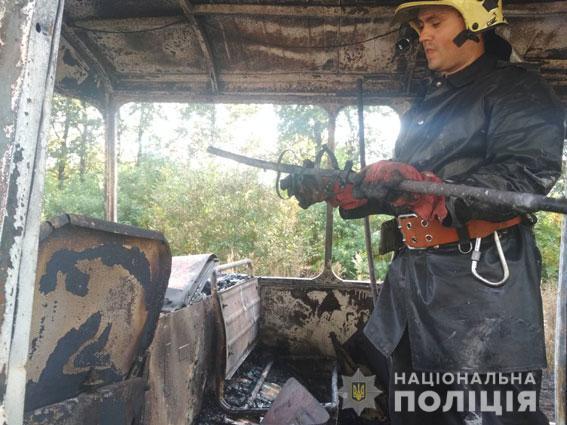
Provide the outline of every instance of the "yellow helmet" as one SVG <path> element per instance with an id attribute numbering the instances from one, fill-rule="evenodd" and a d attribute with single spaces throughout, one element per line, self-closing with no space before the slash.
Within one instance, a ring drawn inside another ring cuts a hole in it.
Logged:
<path id="1" fill-rule="evenodd" d="M 478 33 L 502 24 L 507 23 L 503 15 L 502 0 L 424 0 L 420 1 L 413 1 L 404 3 L 396 9 L 393 23 L 405 23 L 409 22 L 412 27 L 417 30 L 413 21 L 417 16 L 419 8 L 429 6 L 448 6 L 457 10 L 462 16 L 466 25 L 466 29 L 472 33 Z"/>

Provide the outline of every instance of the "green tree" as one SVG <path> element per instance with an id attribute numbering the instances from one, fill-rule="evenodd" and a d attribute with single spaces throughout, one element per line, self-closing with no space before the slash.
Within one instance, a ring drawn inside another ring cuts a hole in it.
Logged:
<path id="1" fill-rule="evenodd" d="M 321 149 L 322 144 L 327 142 L 328 115 L 326 111 L 321 107 L 310 105 L 285 105 L 275 107 L 279 119 L 278 126 L 279 141 L 278 145 L 280 150 L 288 149 L 294 152 L 298 158 L 313 158 L 316 153 Z"/>
<path id="2" fill-rule="evenodd" d="M 52 111 L 53 115 L 51 130 L 52 137 L 49 138 L 48 149 L 49 154 L 54 160 L 56 164 L 53 170 L 57 173 L 58 188 L 62 190 L 69 173 L 69 154 L 71 133 L 78 128 L 81 120 L 82 111 L 82 105 L 77 101 L 67 97 L 64 98 L 56 96 L 53 101 Z"/>
<path id="3" fill-rule="evenodd" d="M 101 142 L 102 124 L 100 114 L 93 108 L 77 100 L 54 95 L 52 113 L 51 129 L 48 139 L 47 168 L 42 216 L 46 218 L 66 212 L 84 214 L 102 218 L 103 214 L 102 171 L 103 161 L 101 149 L 97 148 L 97 144 Z"/>

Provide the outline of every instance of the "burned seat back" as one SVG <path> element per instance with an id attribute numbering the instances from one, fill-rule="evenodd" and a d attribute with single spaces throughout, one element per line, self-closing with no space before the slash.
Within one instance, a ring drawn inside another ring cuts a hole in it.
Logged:
<path id="1" fill-rule="evenodd" d="M 163 301 L 171 266 L 171 254 L 163 234 L 74 215 L 64 215 L 43 224 L 40 238 L 27 377 L 25 410 L 29 411 L 68 399 L 89 391 L 139 375 L 145 353 L 152 340 Z"/>
<path id="2" fill-rule="evenodd" d="M 220 350 L 223 357 L 219 363 L 224 365 L 224 375 L 220 375 L 218 379 L 230 379 L 239 367 L 254 348 L 258 340 L 259 326 L 261 311 L 258 283 L 258 279 L 253 276 L 253 269 L 251 260 L 245 259 L 239 261 L 218 266 L 213 274 L 212 290 L 219 302 L 222 322 L 220 331 L 222 336 L 224 350 Z M 219 288 L 217 274 L 221 272 L 243 266 L 247 266 L 251 275 L 233 286 L 225 288 Z"/>

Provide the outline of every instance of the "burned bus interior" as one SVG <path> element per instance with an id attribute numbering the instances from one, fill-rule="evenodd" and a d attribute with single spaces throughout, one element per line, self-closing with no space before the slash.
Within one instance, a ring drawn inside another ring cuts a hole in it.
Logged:
<path id="1" fill-rule="evenodd" d="M 67 0 L 62 11 L 54 86 L 57 93 L 89 102 L 100 110 L 105 120 L 105 221 L 68 213 L 45 221 L 40 228 L 25 386 L 24 424 L 277 424 L 347 424 L 353 418 L 339 407 L 340 373 L 354 373 L 340 346 L 361 329 L 373 310 L 373 295 L 367 282 L 341 280 L 331 269 L 332 215 L 327 211 L 325 267 L 316 278 L 256 276 L 249 259 L 222 265 L 214 253 L 187 253 L 173 258 L 163 234 L 116 223 L 116 112 L 126 102 L 255 103 L 320 105 L 329 114 L 329 146 L 333 148 L 335 119 L 340 108 L 356 105 L 360 88 L 366 105 L 386 105 L 403 114 L 429 77 L 422 50 L 389 22 L 399 0 L 248 1 L 234 0 L 145 0 L 141 1 Z M 567 2 L 511 0 L 505 2 L 506 36 L 513 43 L 515 60 L 540 73 L 567 104 Z M 383 397 L 379 397 L 372 420 L 387 424 Z M 49 31 L 37 24 L 35 32 Z"/>

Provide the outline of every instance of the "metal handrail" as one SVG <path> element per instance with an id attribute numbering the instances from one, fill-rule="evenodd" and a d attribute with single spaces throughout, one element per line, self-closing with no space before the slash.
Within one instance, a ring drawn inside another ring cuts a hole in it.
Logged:
<path id="1" fill-rule="evenodd" d="M 228 270 L 233 269 L 246 265 L 248 266 L 250 274 L 252 277 L 254 275 L 253 270 L 253 263 L 251 259 L 243 259 L 233 262 L 224 264 L 217 266 L 214 270 L 214 274 L 220 273 L 220 272 Z"/>

